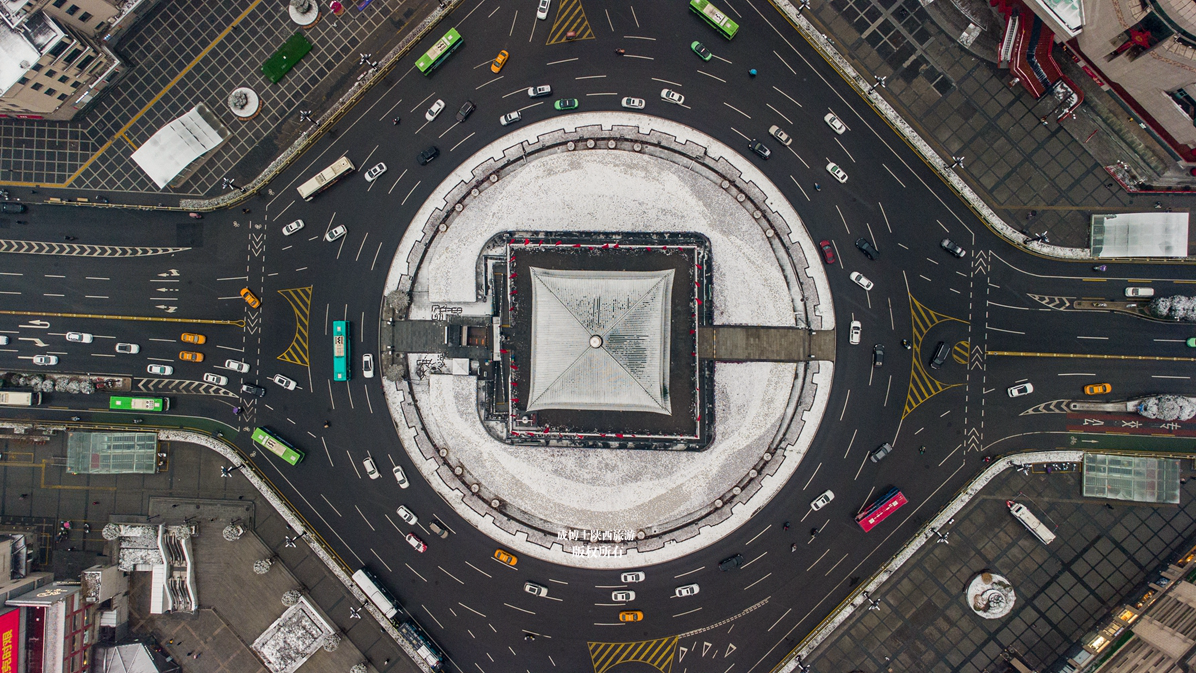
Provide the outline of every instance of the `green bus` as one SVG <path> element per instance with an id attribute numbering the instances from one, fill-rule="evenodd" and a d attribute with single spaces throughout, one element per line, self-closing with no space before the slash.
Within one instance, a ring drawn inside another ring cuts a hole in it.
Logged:
<path id="1" fill-rule="evenodd" d="M 303 454 L 292 447 L 289 443 L 265 429 L 260 427 L 255 429 L 252 435 L 252 441 L 279 457 L 291 465 L 295 465 L 303 459 Z"/>
<path id="2" fill-rule="evenodd" d="M 169 409 L 169 398 L 140 397 L 118 396 L 113 396 L 109 398 L 110 410 L 135 411 L 142 411 L 161 412 Z"/>
<path id="3" fill-rule="evenodd" d="M 452 28 L 422 56 L 416 61 L 416 67 L 423 75 L 429 75 L 445 61 L 462 43 L 462 37 L 456 29 Z"/>
<path id="4" fill-rule="evenodd" d="M 715 7 L 707 0 L 690 0 L 690 9 L 718 31 L 722 36 L 729 40 L 735 36 L 739 28 L 737 24 L 721 11 Z"/>
<path id="5" fill-rule="evenodd" d="M 349 360 L 351 356 L 351 341 L 349 325 L 348 321 L 333 321 L 333 343 L 334 381 L 347 381 L 350 376 Z"/>

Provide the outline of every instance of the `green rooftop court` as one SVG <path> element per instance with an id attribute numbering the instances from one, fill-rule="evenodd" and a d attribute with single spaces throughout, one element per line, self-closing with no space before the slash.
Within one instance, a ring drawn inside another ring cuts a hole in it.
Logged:
<path id="1" fill-rule="evenodd" d="M 277 83 L 305 56 L 312 50 L 312 45 L 301 32 L 295 32 L 262 66 L 262 73 L 273 83 Z"/>

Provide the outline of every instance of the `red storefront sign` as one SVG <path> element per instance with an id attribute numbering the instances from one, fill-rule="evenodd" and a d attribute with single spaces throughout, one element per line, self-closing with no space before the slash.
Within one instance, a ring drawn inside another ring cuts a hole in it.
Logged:
<path id="1" fill-rule="evenodd" d="M 0 616 L 0 673 L 15 673 L 18 669 L 20 647 L 19 642 L 21 609 L 16 608 Z"/>

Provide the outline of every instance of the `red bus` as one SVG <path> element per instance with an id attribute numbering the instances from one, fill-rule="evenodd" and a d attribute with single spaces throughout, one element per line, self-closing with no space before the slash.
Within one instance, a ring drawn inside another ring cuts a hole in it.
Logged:
<path id="1" fill-rule="evenodd" d="M 856 521 L 865 532 L 869 531 L 898 509 L 908 502 L 904 495 L 896 488 L 892 488 L 856 516 Z"/>

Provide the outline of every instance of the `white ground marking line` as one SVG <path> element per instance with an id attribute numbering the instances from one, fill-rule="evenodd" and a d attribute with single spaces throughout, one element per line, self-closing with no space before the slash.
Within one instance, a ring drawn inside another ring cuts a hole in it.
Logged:
<path id="1" fill-rule="evenodd" d="M 829 549 L 827 549 L 814 562 L 807 567 L 806 572 L 808 572 L 814 568 L 818 563 L 820 561 L 829 553 Z M 778 622 L 780 621 L 778 618 Z"/>
<path id="2" fill-rule="evenodd" d="M 464 586 L 465 583 L 453 575 L 445 569 L 438 565 L 437 567 L 448 576 L 456 581 Z"/>
<path id="3" fill-rule="evenodd" d="M 429 100 L 433 98 L 436 94 L 434 91 L 418 103 L 410 111 L 410 113 L 415 113 L 415 111 L 421 107 Z"/>
<path id="4" fill-rule="evenodd" d="M 478 568 L 471 563 L 467 561 L 465 563 L 472 568 L 482 574 L 488 578 L 492 578 L 492 576 L 479 568 Z"/>
<path id="5" fill-rule="evenodd" d="M 1083 336 L 1077 335 L 1076 338 L 1078 339 L 1101 340 L 1108 340 L 1110 337 L 1092 336 Z"/>
<path id="6" fill-rule="evenodd" d="M 582 80 L 595 79 L 606 78 L 606 75 L 591 75 L 587 76 L 578 76 L 573 79 L 577 80 Z"/>
<path id="7" fill-rule="evenodd" d="M 1027 307 L 1023 307 L 1008 305 L 1003 304 L 991 301 L 986 301 L 987 305 L 1000 307 L 1004 308 L 1030 311 L 1028 310 L 1033 310 Z"/>
<path id="8" fill-rule="evenodd" d="M 286 205 L 277 215 L 273 216 L 273 220 L 279 219 L 282 215 L 284 213 L 296 202 L 293 200 Z"/>
<path id="9" fill-rule="evenodd" d="M 394 189 L 406 174 L 409 169 L 405 169 L 399 176 L 388 192 L 388 195 L 392 193 Z"/>
<path id="10" fill-rule="evenodd" d="M 1191 378 L 1188 376 L 1180 376 L 1158 375 L 1152 375 L 1152 378 L 1165 379 L 1174 379 L 1187 380 Z"/>
<path id="11" fill-rule="evenodd" d="M 750 120 L 751 116 L 736 108 L 728 103 L 727 104 L 724 100 L 723 104 L 727 107 L 737 112 L 746 118 Z"/>
<path id="12" fill-rule="evenodd" d="M 770 577 L 772 573 L 771 572 L 760 578 L 754 582 L 744 587 L 742 591 L 746 591 L 754 586 L 759 583 Z"/>
<path id="13" fill-rule="evenodd" d="M 442 630 L 444 629 L 443 625 L 439 621 L 428 609 L 425 605 L 421 604 L 421 608 L 423 608 L 427 613 L 437 624 Z"/>
<path id="14" fill-rule="evenodd" d="M 624 626 L 627 624 L 621 623 L 593 623 L 594 626 Z"/>
<path id="15" fill-rule="evenodd" d="M 512 19 L 512 23 L 510 27 L 508 37 L 513 37 L 513 33 L 517 22 L 518 14 L 518 10 L 516 10 Z"/>
<path id="16" fill-rule="evenodd" d="M 962 445 L 958 445 L 948 454 L 943 459 L 937 466 L 942 466 L 946 461 L 948 459 L 956 452 L 960 449 Z"/>
<path id="17" fill-rule="evenodd" d="M 931 264 L 939 265 L 939 262 L 931 258 L 927 257 L 925 259 L 929 262 L 933 263 Z"/>
<path id="18" fill-rule="evenodd" d="M 368 385 L 363 384 L 364 393 L 370 413 L 373 414 L 374 412 L 372 408 L 372 402 L 369 396 L 368 389 Z"/>
<path id="19" fill-rule="evenodd" d="M 359 479 L 362 479 L 361 474 L 357 466 L 356 461 L 353 460 L 351 455 L 346 448 L 346 453 L 349 459 L 350 464 L 354 469 Z"/>
<path id="20" fill-rule="evenodd" d="M 853 445 L 858 432 L 858 427 L 853 432 L 851 439 L 850 438 L 849 443 L 844 455 L 844 460 L 848 456 Z"/>
<path id="21" fill-rule="evenodd" d="M 841 142 L 839 136 L 836 135 L 834 139 L 835 141 L 848 156 L 850 160 L 854 163 L 856 163 L 853 156 L 851 154 L 847 149 Z"/>
<path id="22" fill-rule="evenodd" d="M 362 166 L 368 165 L 370 159 L 379 147 L 377 144 L 369 153 L 365 159 L 365 160 L 361 162 Z"/>
<path id="23" fill-rule="evenodd" d="M 875 246 L 879 252 L 879 246 L 875 245 L 877 239 L 874 234 L 870 227 L 870 222 L 865 221 L 866 227 L 868 231 L 869 235 L 870 241 L 874 243 L 874 248 Z"/>
<path id="24" fill-rule="evenodd" d="M 684 85 L 674 82 L 653 77 L 651 81 L 656 81 L 671 85 L 672 86 L 681 87 Z"/>
<path id="25" fill-rule="evenodd" d="M 822 463 L 820 462 L 816 467 L 814 471 L 804 486 L 802 490 L 804 491 L 807 489 L 821 467 Z"/>
<path id="26" fill-rule="evenodd" d="M 532 611 L 528 610 L 515 606 L 509 604 L 504 602 L 503 605 L 510 608 L 526 613 L 526 614 L 535 615 L 536 613 Z"/>
<path id="27" fill-rule="evenodd" d="M 335 467 L 330 455 L 328 447 L 323 437 L 319 437 L 324 447 L 325 452 L 330 464 L 330 467 Z"/>
<path id="28" fill-rule="evenodd" d="M 683 616 L 694 613 L 703 609 L 700 607 L 698 608 L 681 613 L 673 615 L 673 618 L 675 618 Z"/>
<path id="29" fill-rule="evenodd" d="M 716 54 L 712 54 L 713 58 L 715 58 L 728 64 L 734 63 L 730 60 L 720 56 Z"/>
<path id="30" fill-rule="evenodd" d="M 886 225 L 886 227 L 889 233 L 892 234 L 892 229 L 886 213 L 882 204 L 884 203 L 878 202 L 878 204 Z"/>
<path id="31" fill-rule="evenodd" d="M 989 326 L 988 329 L 992 331 L 1021 335 L 1025 335 L 1025 332 L 1018 331 L 1012 330 L 1007 330 L 993 327 Z"/>
<path id="32" fill-rule="evenodd" d="M 490 80 L 479 85 L 480 86 L 475 87 L 475 91 L 480 89 L 488 85 L 488 84 L 496 82 L 503 79 L 504 75 L 498 75 Z M 487 63 L 492 62 L 491 60 Z"/>
<path id="33" fill-rule="evenodd" d="M 568 582 L 560 580 L 552 579 L 551 578 L 547 580 L 552 583 L 563 585 L 568 585 Z"/>
<path id="34" fill-rule="evenodd" d="M 794 150 L 790 147 L 785 147 L 804 164 L 808 170 L 810 168 L 809 164 Z M 802 189 L 803 195 L 805 194 L 804 189 Z M 801 189 L 800 184 L 798 189 Z"/>
<path id="35" fill-rule="evenodd" d="M 792 608 L 788 608 L 769 628 L 766 632 L 771 630 L 786 616 L 791 612 Z"/>
<path id="36" fill-rule="evenodd" d="M 862 471 L 862 469 L 866 464 L 868 460 L 869 456 L 866 451 L 862 460 L 859 468 L 853 480 L 858 480 L 859 476 Z"/>
<path id="37" fill-rule="evenodd" d="M 752 559 L 743 565 L 741 569 L 746 567 L 757 560 L 758 560 L 768 553 L 766 550 L 756 557 Z"/>
<path id="38" fill-rule="evenodd" d="M 629 6 L 630 9 L 633 16 L 633 19 L 636 25 L 637 29 L 641 26 L 638 21 L 638 18 L 636 14 L 633 6 Z M 646 39 L 650 39 L 655 40 L 655 38 L 643 38 Z"/>
<path id="39" fill-rule="evenodd" d="M 734 127 L 730 127 L 732 131 L 739 135 L 745 140 L 751 140 L 748 136 L 744 134 Z"/>
<path id="40" fill-rule="evenodd" d="M 835 207 L 838 213 L 848 235 L 851 235 L 851 232 L 844 215 L 837 203 Z"/>
<path id="41" fill-rule="evenodd" d="M 1185 339 L 1159 339 L 1156 338 L 1151 340 L 1157 342 L 1174 343 L 1185 343 Z"/>
<path id="42" fill-rule="evenodd" d="M 376 121 L 384 121 L 402 101 L 400 98 L 391 108 L 387 110 L 385 114 Z"/>
<path id="43" fill-rule="evenodd" d="M 906 187 L 902 181 L 888 168 L 888 166 L 882 163 L 882 165 L 885 169 L 904 189 Z"/>
<path id="44" fill-rule="evenodd" d="M 597 92 L 595 93 L 588 93 L 584 95 L 588 97 L 591 96 L 618 96 L 618 92 Z"/>
<path id="45" fill-rule="evenodd" d="M 476 131 L 463 138 L 457 143 L 450 148 L 450 152 L 454 151 L 458 146 L 471 138 L 476 135 Z"/>
<path id="46" fill-rule="evenodd" d="M 393 520 L 390 519 L 388 514 L 384 514 L 384 516 L 391 524 L 400 534 L 402 534 L 402 530 L 395 524 Z"/>
<path id="47" fill-rule="evenodd" d="M 366 241 L 370 232 L 366 232 L 359 247 L 359 250 L 356 256 L 354 262 L 359 261 L 360 256 L 363 249 Z"/>
<path id="48" fill-rule="evenodd" d="M 947 233 L 950 234 L 950 232 L 948 228 L 940 221 L 936 219 L 936 223 L 938 223 L 941 228 Z"/>
<path id="49" fill-rule="evenodd" d="M 919 274 L 919 277 L 929 282 L 933 282 L 930 278 L 922 274 Z"/>
<path id="50" fill-rule="evenodd" d="M 698 572 L 706 566 L 703 566 L 696 569 L 674 576 L 674 579 L 678 579 L 685 576 Z"/>
<path id="51" fill-rule="evenodd" d="M 800 108 L 803 107 L 800 103 L 783 91 L 775 86 L 771 87 L 780 94 L 789 100 Z"/>
<path id="52" fill-rule="evenodd" d="M 796 72 L 792 66 L 778 53 L 774 49 L 773 54 L 790 70 L 792 74 L 796 75 Z"/>
<path id="53" fill-rule="evenodd" d="M 890 373 L 889 377 L 884 400 L 883 407 L 887 407 L 887 403 L 890 394 L 892 381 L 892 376 Z"/>
<path id="54" fill-rule="evenodd" d="M 842 561 L 847 559 L 848 555 L 845 553 L 840 559 L 840 560 L 835 563 L 825 574 L 824 572 L 824 577 L 829 576 L 834 570 Z"/>
<path id="55" fill-rule="evenodd" d="M 801 186 L 792 175 L 789 176 L 794 183 L 802 192 L 803 196 L 807 197 L 807 201 L 812 201 L 809 196 Z M 804 164 L 804 159 L 803 162 Z"/>
<path id="56" fill-rule="evenodd" d="M 604 11 L 608 20 L 608 24 L 612 33 L 614 32 L 613 23 L 613 22 L 610 17 L 609 11 L 608 9 L 604 9 Z"/>
<path id="57" fill-rule="evenodd" d="M 409 192 L 404 198 L 400 205 L 402 207 L 410 197 L 412 194 L 419 186 L 422 182 L 422 180 L 416 183 Z"/>
<path id="58" fill-rule="evenodd" d="M 758 537 L 771 528 L 771 524 L 766 526 L 758 533 L 745 543 L 745 546 L 749 545 L 757 539 Z M 619 587 L 598 587 L 601 588 L 622 588 L 621 586 Z"/>
<path id="59" fill-rule="evenodd" d="M 370 527 L 373 532 L 376 532 L 376 529 L 356 504 L 354 506 L 362 517 Z"/>
<path id="60" fill-rule="evenodd" d="M 521 93 L 526 93 L 528 89 L 526 88 L 520 88 L 502 96 L 504 99 L 513 95 Z"/>
<path id="61" fill-rule="evenodd" d="M 650 57 L 646 56 L 631 54 L 626 54 L 622 57 L 627 58 L 635 58 L 644 60 L 648 60 L 655 61 L 654 57 Z"/>
<path id="62" fill-rule="evenodd" d="M 408 564 L 406 562 L 404 565 L 410 570 L 423 581 L 427 582 L 427 580 Z"/>
<path id="63" fill-rule="evenodd" d="M 381 556 L 379 556 L 375 550 L 371 546 L 370 550 L 379 561 L 387 568 L 388 572 L 393 572 L 389 565 L 383 560 Z"/>
<path id="64" fill-rule="evenodd" d="M 724 79 L 714 75 L 701 70 L 697 70 L 698 73 L 724 83 L 728 82 Z"/>
<path id="65" fill-rule="evenodd" d="M 521 112 L 526 110 L 532 108 L 536 107 L 545 103 L 545 101 L 538 101 L 525 106 L 520 108 L 519 107 L 517 111 Z"/>
<path id="66" fill-rule="evenodd" d="M 892 301 L 891 297 L 887 298 L 889 310 L 891 327 L 891 331 L 895 331 L 895 325 L 894 312 L 892 306 Z"/>
<path id="67" fill-rule="evenodd" d="M 332 510 L 340 517 L 343 518 L 343 517 L 331 502 L 321 493 L 321 496 Z"/>
<path id="68" fill-rule="evenodd" d="M 1097 374 L 1093 373 L 1072 372 L 1068 373 L 1058 373 L 1057 376 L 1094 376 Z"/>

